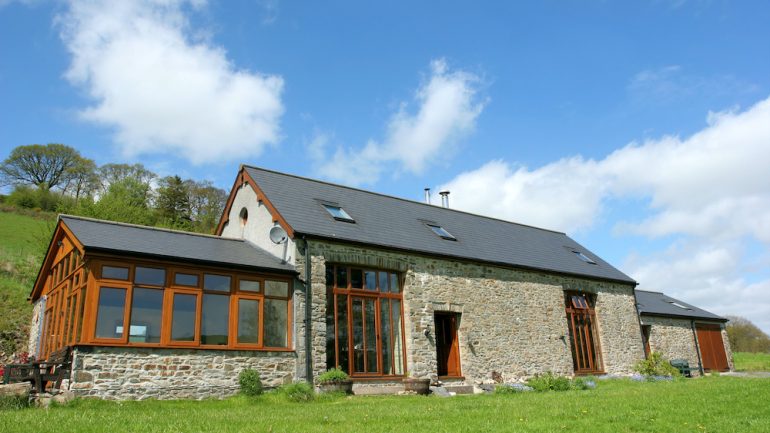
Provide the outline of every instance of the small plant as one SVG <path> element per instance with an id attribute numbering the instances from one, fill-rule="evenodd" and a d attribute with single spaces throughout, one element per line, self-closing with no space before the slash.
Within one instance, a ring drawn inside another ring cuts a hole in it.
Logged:
<path id="1" fill-rule="evenodd" d="M 634 366 L 634 370 L 644 376 L 650 377 L 655 376 L 666 376 L 677 377 L 680 375 L 679 370 L 671 365 L 668 360 L 664 358 L 660 352 L 652 352 L 648 358 L 637 362 Z"/>
<path id="2" fill-rule="evenodd" d="M 239 382 L 242 393 L 249 396 L 257 396 L 263 394 L 263 387 L 259 373 L 255 370 L 251 369 L 243 369 L 239 375 Z"/>
<path id="3" fill-rule="evenodd" d="M 346 382 L 350 380 L 349 375 L 341 369 L 337 368 L 333 368 L 328 370 L 324 373 L 318 376 L 318 382 L 323 384 L 326 383 L 337 383 Z"/>
<path id="4" fill-rule="evenodd" d="M 550 372 L 541 375 L 539 374 L 527 381 L 527 385 L 531 387 L 536 391 L 547 391 L 551 390 L 556 391 L 567 391 L 572 389 L 572 384 L 569 378 L 562 376 L 557 376 Z"/>
<path id="5" fill-rule="evenodd" d="M 296 402 L 307 402 L 312 401 L 315 397 L 315 393 L 312 386 L 304 381 L 295 383 L 284 385 L 279 388 L 279 392 L 283 394 L 289 401 Z"/>

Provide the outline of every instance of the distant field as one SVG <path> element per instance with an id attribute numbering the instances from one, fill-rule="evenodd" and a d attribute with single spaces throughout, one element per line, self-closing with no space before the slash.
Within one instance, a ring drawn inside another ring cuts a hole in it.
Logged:
<path id="1" fill-rule="evenodd" d="M 770 353 L 758 353 L 736 352 L 733 355 L 735 367 L 736 371 L 761 371 L 770 372 Z"/>
<path id="2" fill-rule="evenodd" d="M 770 379 L 735 378 L 723 376 L 680 380 L 674 382 L 640 383 L 627 380 L 600 381 L 596 390 L 502 395 L 474 395 L 449 398 L 409 396 L 336 397 L 308 403 L 291 403 L 271 394 L 253 399 L 239 397 L 224 400 L 113 402 L 78 399 L 68 407 L 0 411 L 0 431 L 9 433 L 76 432 L 219 432 L 368 432 L 432 432 L 674 432 L 678 433 L 729 432 L 770 432 L 770 414 L 767 404 L 770 399 Z"/>

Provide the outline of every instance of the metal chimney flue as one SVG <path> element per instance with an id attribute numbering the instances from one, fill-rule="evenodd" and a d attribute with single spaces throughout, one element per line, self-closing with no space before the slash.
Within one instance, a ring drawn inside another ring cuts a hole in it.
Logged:
<path id="1" fill-rule="evenodd" d="M 427 204 L 431 204 L 431 201 L 430 188 L 426 187 L 427 188 L 424 188 L 425 199 L 425 203 Z"/>
<path id="2" fill-rule="evenodd" d="M 442 205 L 442 207 L 447 208 L 449 208 L 449 197 L 450 191 L 446 190 L 444 191 L 440 191 L 439 193 L 441 197 Z"/>

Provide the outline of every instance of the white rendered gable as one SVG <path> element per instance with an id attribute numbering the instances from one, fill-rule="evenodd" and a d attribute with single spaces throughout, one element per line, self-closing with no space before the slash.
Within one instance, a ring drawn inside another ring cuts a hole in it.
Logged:
<path id="1" fill-rule="evenodd" d="M 229 211 L 228 220 L 222 231 L 221 236 L 248 240 L 269 253 L 294 265 L 295 261 L 295 245 L 293 240 L 289 239 L 281 244 L 276 244 L 270 240 L 269 233 L 271 228 L 280 224 L 273 222 L 273 218 L 266 206 L 260 201 L 255 191 L 248 183 L 244 183 L 237 191 Z M 248 217 L 244 223 L 240 213 L 245 207 Z"/>

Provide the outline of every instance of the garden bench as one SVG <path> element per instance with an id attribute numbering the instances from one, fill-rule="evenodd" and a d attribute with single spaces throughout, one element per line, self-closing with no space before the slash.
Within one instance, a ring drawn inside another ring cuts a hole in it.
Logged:
<path id="1" fill-rule="evenodd" d="M 4 370 L 2 382 L 4 384 L 23 382 L 27 381 L 32 382 L 34 377 L 33 371 L 34 367 L 31 363 L 25 363 L 23 364 L 8 364 L 4 366 Z"/>
<path id="2" fill-rule="evenodd" d="M 63 379 L 67 377 L 70 371 L 71 365 L 71 361 L 70 357 L 71 353 L 68 346 L 51 354 L 47 360 L 33 362 L 33 381 L 37 392 L 41 393 L 45 391 L 48 382 L 54 381 L 54 388 L 59 388 Z"/>
<path id="3" fill-rule="evenodd" d="M 675 359 L 670 361 L 671 365 L 679 370 L 680 374 L 686 377 L 692 377 L 692 370 L 689 365 L 688 361 L 684 359 Z"/>

